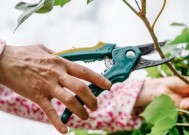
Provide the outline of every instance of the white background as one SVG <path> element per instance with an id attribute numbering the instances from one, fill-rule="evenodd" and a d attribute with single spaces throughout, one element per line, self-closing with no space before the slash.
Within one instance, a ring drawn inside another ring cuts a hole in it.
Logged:
<path id="1" fill-rule="evenodd" d="M 7 40 L 7 43 L 11 45 L 28 45 L 40 43 L 55 51 L 65 50 L 73 47 L 90 46 L 94 45 L 99 41 L 118 44 L 120 46 L 137 45 L 152 42 L 151 38 L 143 23 L 131 11 L 121 0 L 94 0 L 94 2 L 86 6 L 86 0 L 74 0 L 62 8 L 58 7 L 54 8 L 52 12 L 42 15 L 35 14 L 19 27 L 17 31 L 13 34 L 13 32 L 17 24 L 17 19 L 21 12 L 14 9 L 14 5 L 20 0 L 0 0 L 0 38 Z M 165 10 L 156 25 L 155 30 L 160 41 L 170 39 L 172 38 L 180 32 L 180 28 L 170 27 L 170 24 L 177 21 L 188 24 L 189 20 L 189 0 L 168 0 Z M 0 112 L 0 135 L 59 135 L 59 133 L 50 125 L 27 120 Z M 164 0 L 149 0 L 147 5 L 148 5 L 147 14 L 151 22 L 154 20 Z M 94 69 L 100 71 L 99 67 Z M 33 0 L 32 2 L 37 2 L 37 0 Z"/>

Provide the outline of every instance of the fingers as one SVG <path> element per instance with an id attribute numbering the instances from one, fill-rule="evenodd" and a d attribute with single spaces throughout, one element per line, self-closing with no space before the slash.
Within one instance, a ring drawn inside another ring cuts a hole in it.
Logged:
<path id="1" fill-rule="evenodd" d="M 179 94 L 183 94 L 181 95 L 186 96 L 189 94 L 189 85 L 188 85 L 180 79 L 179 78 L 175 76 L 170 76 L 172 77 L 167 77 L 163 79 L 162 80 L 163 84 L 167 85 L 165 86 L 167 87 L 171 90 Z M 187 80 L 187 77 L 186 78 Z"/>
<path id="2" fill-rule="evenodd" d="M 179 108 L 186 110 L 189 110 L 189 97 L 185 98 L 181 101 Z"/>
<path id="3" fill-rule="evenodd" d="M 43 101 L 40 101 L 39 104 L 40 106 L 47 116 L 49 120 L 60 133 L 64 134 L 68 132 L 68 129 L 67 128 L 62 122 L 56 111 L 49 100 L 47 99 L 43 99 Z"/>
<path id="4" fill-rule="evenodd" d="M 104 89 L 109 89 L 111 86 L 111 82 L 107 79 L 99 74 L 98 74 L 91 70 L 87 68 L 76 63 L 70 62 L 67 65 L 67 70 L 68 74 L 69 74 L 76 77 L 83 79 L 92 83 Z"/>
<path id="5" fill-rule="evenodd" d="M 61 85 L 73 91 L 85 104 L 90 110 L 95 111 L 97 108 L 97 100 L 96 98 L 86 84 L 79 80 L 74 77 L 67 74 L 65 76 L 60 78 L 59 80 Z"/>
<path id="6" fill-rule="evenodd" d="M 75 97 L 75 96 L 71 94 L 63 88 L 61 86 L 57 86 L 54 94 L 52 95 L 61 101 L 70 111 L 74 113 L 79 117 L 84 120 L 86 120 L 89 116 L 88 112 L 85 109 L 81 104 Z"/>
<path id="7" fill-rule="evenodd" d="M 53 51 L 45 46 L 45 45 L 42 44 L 38 46 L 40 47 L 40 48 L 44 50 L 50 54 L 53 54 L 55 52 Z"/>

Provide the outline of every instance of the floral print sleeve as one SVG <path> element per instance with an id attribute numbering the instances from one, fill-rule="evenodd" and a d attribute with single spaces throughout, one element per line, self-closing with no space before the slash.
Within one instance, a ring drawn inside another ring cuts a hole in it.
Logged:
<path id="1" fill-rule="evenodd" d="M 141 89 L 143 84 L 143 80 L 127 80 L 122 83 L 118 83 L 113 85 L 110 91 L 105 91 L 97 97 L 98 101 L 98 110 L 91 112 L 93 111 L 88 110 L 89 114 L 89 119 L 84 121 L 79 119 L 76 115 L 72 115 L 67 125 L 72 128 L 89 129 L 97 129 L 110 131 L 129 130 L 135 129 L 139 127 L 142 121 L 142 119 L 138 116 L 133 113 L 133 109 L 138 95 Z M 0 110 L 19 116 L 31 119 L 42 122 L 49 122 L 43 111 L 39 107 L 39 106 L 27 99 L 15 93 L 9 89 L 1 85 L 0 86 Z M 53 100 L 52 103 L 56 109 L 60 117 L 63 111 L 64 111 L 65 107 L 61 102 L 57 100 Z"/>

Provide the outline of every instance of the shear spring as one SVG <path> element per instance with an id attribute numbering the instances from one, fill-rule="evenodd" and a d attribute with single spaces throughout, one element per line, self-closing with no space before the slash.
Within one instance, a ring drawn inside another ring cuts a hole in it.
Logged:
<path id="1" fill-rule="evenodd" d="M 109 69 L 113 66 L 113 61 L 107 56 L 104 57 L 104 62 L 105 66 Z"/>

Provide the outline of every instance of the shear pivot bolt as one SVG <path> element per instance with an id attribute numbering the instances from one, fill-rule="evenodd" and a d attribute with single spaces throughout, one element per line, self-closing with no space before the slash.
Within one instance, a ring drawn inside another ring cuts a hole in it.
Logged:
<path id="1" fill-rule="evenodd" d="M 127 57 L 130 58 L 134 58 L 135 56 L 135 52 L 131 51 L 128 51 L 126 54 Z"/>

